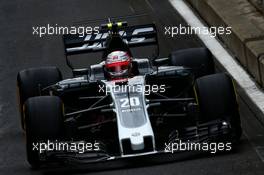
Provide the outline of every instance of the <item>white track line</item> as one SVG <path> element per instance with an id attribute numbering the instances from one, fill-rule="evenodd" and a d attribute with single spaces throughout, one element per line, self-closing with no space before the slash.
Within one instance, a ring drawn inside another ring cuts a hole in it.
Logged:
<path id="1" fill-rule="evenodd" d="M 234 59 L 224 48 L 219 42 L 217 39 L 209 35 L 199 34 L 197 34 L 198 36 L 206 46 L 212 53 L 220 64 L 223 66 L 236 81 L 240 87 L 244 90 L 246 94 L 261 112 L 264 114 L 264 93 L 257 87 L 255 83 L 250 77 L 248 74 Z M 188 5 L 182 0 L 169 0 L 169 1 L 172 5 L 179 13 L 191 27 L 199 27 L 201 28 L 206 27 L 198 18 L 192 11 Z M 263 117 L 261 120 L 264 121 Z"/>

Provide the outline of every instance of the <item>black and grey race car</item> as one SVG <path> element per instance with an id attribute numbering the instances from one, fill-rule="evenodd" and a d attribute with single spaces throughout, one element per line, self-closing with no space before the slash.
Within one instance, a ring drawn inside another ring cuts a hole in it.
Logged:
<path id="1" fill-rule="evenodd" d="M 239 140 L 241 133 L 240 119 L 233 80 L 227 73 L 216 73 L 212 55 L 207 48 L 196 48 L 174 51 L 166 58 L 134 58 L 130 49 L 134 47 L 142 47 L 152 45 L 156 46 L 158 51 L 157 31 L 154 24 L 128 26 L 126 22 L 111 22 L 101 26 L 100 32 L 83 36 L 73 35 L 63 35 L 67 64 L 72 68 L 73 78 L 62 80 L 62 75 L 59 69 L 55 67 L 30 68 L 19 72 L 17 78 L 22 127 L 25 132 L 26 138 L 27 160 L 34 168 L 51 162 L 70 163 L 83 163 L 106 162 L 118 159 L 137 157 L 157 154 L 172 154 L 171 149 L 167 149 L 169 145 L 177 141 L 192 143 L 213 143 L 226 142 L 235 143 Z M 131 74 L 121 79 L 111 79 L 107 73 L 106 61 L 107 55 L 116 51 L 121 51 L 131 54 Z M 72 55 L 93 52 L 103 52 L 102 62 L 83 69 L 75 69 L 68 58 Z"/>

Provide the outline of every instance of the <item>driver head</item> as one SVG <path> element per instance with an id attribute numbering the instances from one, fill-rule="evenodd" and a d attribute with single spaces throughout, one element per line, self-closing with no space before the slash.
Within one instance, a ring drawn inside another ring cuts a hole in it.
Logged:
<path id="1" fill-rule="evenodd" d="M 124 79 L 130 77 L 131 73 L 132 63 L 131 65 L 132 57 L 127 53 L 129 52 L 121 51 L 114 51 L 107 55 L 107 57 L 105 63 L 105 69 L 108 76 L 110 80 L 117 80 Z"/>

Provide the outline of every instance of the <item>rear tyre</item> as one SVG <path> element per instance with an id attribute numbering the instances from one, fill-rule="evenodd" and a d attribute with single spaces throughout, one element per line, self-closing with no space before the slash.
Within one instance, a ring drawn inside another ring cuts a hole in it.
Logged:
<path id="1" fill-rule="evenodd" d="M 17 76 L 17 85 L 20 114 L 21 114 L 21 124 L 23 129 L 24 129 L 23 108 L 23 106 L 26 100 L 31 97 L 43 95 L 48 95 L 48 91 L 40 93 L 40 89 L 41 89 L 54 84 L 63 79 L 60 71 L 58 68 L 54 67 L 41 67 L 39 68 L 33 68 L 20 71 Z"/>
<path id="2" fill-rule="evenodd" d="M 196 80 L 195 89 L 197 97 L 197 103 L 198 101 L 201 116 L 200 120 L 207 122 L 213 120 L 222 119 L 230 122 L 231 128 L 231 140 L 237 142 L 240 137 L 242 132 L 240 118 L 236 96 L 233 83 L 231 77 L 226 74 L 220 73 L 219 74 L 215 74 L 202 77 Z"/>
<path id="3" fill-rule="evenodd" d="M 41 96 L 37 97 L 33 97 L 28 99 L 25 104 L 25 121 L 26 141 L 27 159 L 32 168 L 37 168 L 41 165 L 41 161 L 39 155 L 39 151 L 34 147 L 37 143 L 42 142 L 47 143 L 48 140 L 60 140 L 63 135 L 63 108 L 62 103 L 59 97 L 53 96 Z"/>
<path id="4" fill-rule="evenodd" d="M 206 48 L 193 48 L 189 49 L 179 50 L 172 52 L 169 56 L 170 60 L 169 65 L 176 66 L 182 66 L 186 67 L 191 68 L 193 73 L 195 77 L 196 78 L 207 75 L 215 73 L 214 61 L 211 52 Z"/>

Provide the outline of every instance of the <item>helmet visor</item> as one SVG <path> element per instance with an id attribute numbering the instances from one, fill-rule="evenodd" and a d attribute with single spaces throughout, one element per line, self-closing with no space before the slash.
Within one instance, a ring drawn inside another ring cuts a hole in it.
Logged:
<path id="1" fill-rule="evenodd" d="M 106 68 L 109 73 L 113 74 L 118 73 L 116 74 L 121 73 L 129 69 L 130 63 L 129 61 L 121 61 L 123 62 L 119 62 L 111 63 L 106 65 Z"/>

